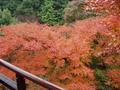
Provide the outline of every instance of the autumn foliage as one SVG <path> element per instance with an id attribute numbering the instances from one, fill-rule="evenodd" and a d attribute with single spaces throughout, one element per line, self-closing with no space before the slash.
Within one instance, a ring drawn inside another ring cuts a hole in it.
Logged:
<path id="1" fill-rule="evenodd" d="M 32 73 L 44 78 L 48 79 L 48 80 L 71 90 L 93 90 L 96 88 L 95 83 L 94 70 L 91 69 L 88 65 L 91 60 L 89 59 L 91 48 L 90 41 L 94 38 L 93 36 L 98 32 L 99 32 L 105 35 L 109 34 L 109 27 L 99 22 L 106 22 L 106 20 L 109 20 L 109 24 L 112 27 L 110 28 L 118 26 L 115 24 L 116 25 L 110 24 L 118 17 L 110 17 L 108 18 L 101 18 L 91 19 L 85 20 L 81 22 L 78 21 L 74 24 L 72 24 L 68 26 L 64 26 L 50 27 L 46 25 L 42 25 L 35 23 L 26 24 L 26 23 L 14 25 L 11 25 L 6 27 L 2 27 L 0 31 L 0 32 L 4 33 L 4 36 L 0 36 L 0 50 L 1 50 L 0 54 L 1 58 L 2 58 Z M 1 71 L 9 75 L 10 75 L 10 72 L 6 72 L 6 70 L 1 69 Z M 101 41 L 102 45 L 106 43 L 107 45 L 107 42 L 106 42 Z M 114 20 L 111 19 L 114 18 Z M 108 62 L 110 61 L 105 61 Z"/>
<path id="2" fill-rule="evenodd" d="M 36 75 L 69 90 L 94 90 L 98 89 L 103 90 L 108 90 L 105 88 L 108 88 L 118 90 L 119 90 L 120 87 L 119 82 L 120 75 L 119 77 L 120 55 L 120 19 L 119 15 L 110 15 L 112 16 L 100 17 L 92 18 L 80 21 L 77 21 L 68 25 L 58 26 L 51 26 L 51 27 L 45 24 L 44 25 L 36 23 L 23 23 L 14 25 L 4 26 L 0 28 L 0 58 L 1 58 L 15 65 Z M 14 78 L 14 74 L 5 69 L 1 67 L 0 72 L 4 73 L 12 78 Z M 108 5 L 110 5 L 106 3 L 110 0 L 106 0 L 106 2 L 102 0 L 89 0 L 94 2 L 90 3 L 96 5 L 99 4 L 104 3 Z M 112 5 L 116 7 L 116 11 L 120 5 L 115 2 L 120 2 L 117 0 L 112 0 L 117 4 Z M 102 10 L 104 9 L 106 10 L 104 6 L 103 5 Z M 99 9 L 95 6 L 95 10 L 96 9 L 98 10 Z M 30 90 L 35 90 L 32 88 L 30 88 Z M 100 11 L 101 7 L 99 7 Z M 39 90 L 39 88 L 35 89 Z"/>
<path id="3" fill-rule="evenodd" d="M 119 15 L 120 15 L 120 0 L 86 0 L 86 2 L 88 6 L 89 9 L 91 9 L 95 10 L 99 12 L 105 12 L 109 14 L 110 14 L 114 15 L 112 14 Z"/>

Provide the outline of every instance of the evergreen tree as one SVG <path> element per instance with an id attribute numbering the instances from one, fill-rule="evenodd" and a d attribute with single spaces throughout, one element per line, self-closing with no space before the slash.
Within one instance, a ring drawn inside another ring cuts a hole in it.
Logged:
<path id="1" fill-rule="evenodd" d="M 56 23 L 55 16 L 54 8 L 53 7 L 53 2 L 54 4 L 53 0 L 44 0 L 44 4 L 43 4 L 41 9 L 39 13 L 38 12 L 38 16 L 39 16 L 42 23 L 45 23 L 52 24 L 52 25 Z"/>
<path id="2" fill-rule="evenodd" d="M 41 9 L 38 13 L 39 18 L 40 16 L 40 21 L 43 23 L 47 23 L 51 25 L 58 24 L 63 24 L 64 22 L 64 18 L 63 20 L 64 13 L 63 12 L 65 7 L 68 2 L 68 0 L 60 1 L 62 0 L 44 0 L 44 4 L 43 4 Z"/>

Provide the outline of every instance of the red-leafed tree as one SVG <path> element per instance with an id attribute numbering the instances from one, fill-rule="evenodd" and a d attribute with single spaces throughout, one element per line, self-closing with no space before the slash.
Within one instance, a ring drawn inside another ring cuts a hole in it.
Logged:
<path id="1" fill-rule="evenodd" d="M 108 12 L 106 13 L 111 14 L 120 15 L 120 0 L 86 0 L 86 2 L 88 6 L 89 9 L 91 9 L 95 10 L 99 12 Z"/>

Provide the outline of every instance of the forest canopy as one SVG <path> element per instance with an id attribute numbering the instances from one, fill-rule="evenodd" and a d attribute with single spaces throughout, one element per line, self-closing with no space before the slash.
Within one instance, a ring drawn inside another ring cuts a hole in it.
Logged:
<path id="1" fill-rule="evenodd" d="M 98 14 L 93 10 L 88 10 L 86 11 L 84 7 L 85 3 L 85 0 L 71 0 L 73 1 L 65 0 L 2 0 L 4 1 L 0 1 L 0 9 L 2 14 L 1 15 L 3 15 L 5 16 L 6 14 L 9 14 L 9 17 L 7 18 L 7 17 L 5 18 L 2 16 L 1 17 L 0 25 L 4 25 L 13 23 L 22 22 L 34 22 L 36 21 L 40 23 L 45 23 L 51 25 L 57 25 L 55 24 L 61 25 L 65 23 L 69 23 L 74 22 L 74 21 L 79 19 L 80 20 L 86 19 L 86 18 L 98 16 Z M 7 8 L 7 12 L 5 12 L 6 13 L 5 15 L 4 14 L 4 11 L 6 11 Z M 5 19 L 10 19 L 11 19 L 6 21 Z M 14 20 L 11 20 L 13 19 L 14 17 Z M 4 24 L 3 22 L 4 20 Z"/>
<path id="2" fill-rule="evenodd" d="M 13 17 L 19 20 L 20 21 L 24 21 L 22 22 L 28 21 L 32 21 L 37 20 L 42 23 L 47 23 L 51 25 L 58 24 L 63 24 L 64 20 L 63 19 L 63 11 L 66 6 L 68 2 L 68 0 L 2 0 L 4 1 L 0 1 L 0 6 L 1 12 L 2 10 L 4 14 L 4 10 L 7 9 L 8 13 L 7 11 L 8 15 L 10 12 L 11 16 L 12 17 Z M 4 20 L 3 16 L 1 19 L 3 18 Z M 9 23 L 11 23 L 10 20 Z M 8 23 L 7 21 L 6 24 Z"/>

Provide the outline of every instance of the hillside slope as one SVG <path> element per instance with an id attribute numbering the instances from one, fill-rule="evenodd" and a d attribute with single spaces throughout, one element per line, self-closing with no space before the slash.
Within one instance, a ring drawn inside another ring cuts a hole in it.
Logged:
<path id="1" fill-rule="evenodd" d="M 5 26 L 0 28 L 0 57 L 30 72 L 50 81 L 70 90 L 94 90 L 97 88 L 96 83 L 96 78 L 94 74 L 95 73 L 94 69 L 90 68 L 89 64 L 91 61 L 90 57 L 92 49 L 91 48 L 91 43 L 97 33 L 108 36 L 113 28 L 118 28 L 116 29 L 120 30 L 120 19 L 117 17 L 111 17 L 101 18 L 97 17 L 99 18 L 95 18 L 87 19 L 82 21 L 78 21 L 72 24 L 68 25 L 60 26 L 56 26 L 50 27 L 46 25 L 43 25 L 35 23 L 24 23 L 13 25 Z M 14 74 L 13 74 L 5 69 L 0 67 L 0 71 L 13 78 Z M 115 82 L 116 87 L 119 88 L 119 81 L 116 82 L 118 83 Z M 119 60 L 118 61 L 118 66 L 120 65 Z M 114 69 L 115 73 L 117 72 Z M 119 41 L 117 41 L 118 43 L 119 45 Z M 119 78 L 119 76 L 116 77 Z"/>

